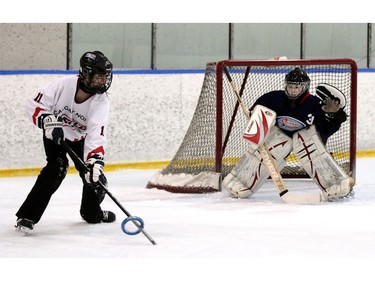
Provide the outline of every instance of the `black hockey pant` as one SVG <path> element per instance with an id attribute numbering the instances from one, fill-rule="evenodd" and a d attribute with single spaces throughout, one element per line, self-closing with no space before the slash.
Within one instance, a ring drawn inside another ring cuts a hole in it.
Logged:
<path id="1" fill-rule="evenodd" d="M 47 164 L 42 170 L 26 199 L 16 214 L 17 218 L 26 218 L 38 223 L 47 207 L 48 204 L 53 194 L 60 186 L 66 174 L 69 164 L 66 153 L 61 146 L 55 145 L 52 140 L 47 139 L 43 136 L 44 145 L 46 156 Z M 80 213 L 83 219 L 89 223 L 100 223 L 103 217 L 100 204 L 104 198 L 103 193 L 99 193 L 90 185 L 85 184 L 84 178 L 84 174 L 79 165 L 75 164 L 76 169 L 78 170 L 83 182 L 82 200 L 81 201 Z M 83 157 L 83 150 L 84 140 L 77 142 L 71 142 L 66 139 L 66 142 L 82 160 Z"/>

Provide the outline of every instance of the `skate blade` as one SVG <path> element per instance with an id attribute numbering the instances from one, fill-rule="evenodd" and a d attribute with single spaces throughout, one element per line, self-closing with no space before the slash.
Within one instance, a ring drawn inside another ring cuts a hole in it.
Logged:
<path id="1" fill-rule="evenodd" d="M 31 230 L 31 229 L 28 228 L 23 226 L 15 226 L 16 230 L 15 228 L 16 232 L 17 232 L 23 235 L 25 235 L 25 236 L 30 234 Z"/>

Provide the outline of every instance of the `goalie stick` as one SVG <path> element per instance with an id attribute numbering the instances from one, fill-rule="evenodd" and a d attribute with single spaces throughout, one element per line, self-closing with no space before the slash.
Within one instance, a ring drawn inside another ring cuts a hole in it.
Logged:
<path id="1" fill-rule="evenodd" d="M 291 193 L 289 192 L 272 156 L 266 144 L 264 142 L 258 149 L 259 152 L 263 159 L 263 162 L 268 170 L 273 182 L 276 187 L 281 199 L 286 203 L 293 204 L 309 204 L 322 202 L 323 200 L 321 193 L 315 194 L 309 193 Z M 223 65 L 224 72 L 228 79 L 233 91 L 236 95 L 243 112 L 246 116 L 249 121 L 250 118 L 250 112 L 245 106 L 237 89 L 232 79 L 226 66 Z"/>
<path id="2" fill-rule="evenodd" d="M 84 171 L 89 172 L 88 168 L 84 163 L 71 148 L 64 140 L 60 143 L 66 151 L 74 162 L 78 164 Z M 103 183 L 99 180 L 100 187 L 104 190 L 104 191 L 114 202 L 125 214 L 128 218 L 132 218 L 135 217 L 131 215 L 120 203 L 108 190 Z M 142 226 L 138 221 L 139 220 L 131 220 L 138 229 L 153 245 L 156 245 L 156 243 L 149 234 L 145 232 Z"/>

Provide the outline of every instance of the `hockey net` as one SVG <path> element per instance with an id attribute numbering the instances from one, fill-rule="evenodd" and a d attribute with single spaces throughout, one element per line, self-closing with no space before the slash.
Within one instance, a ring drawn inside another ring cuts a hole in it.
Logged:
<path id="1" fill-rule="evenodd" d="M 224 65 L 228 68 L 233 81 L 241 95 L 243 101 L 248 108 L 254 103 L 257 98 L 267 92 L 278 89 L 284 89 L 284 81 L 285 75 L 296 67 L 302 67 L 308 74 L 311 80 L 310 89 L 310 94 L 315 94 L 315 89 L 319 83 L 327 83 L 336 87 L 345 94 L 347 101 L 345 109 L 348 119 L 335 134 L 330 137 L 327 143 L 327 148 L 338 164 L 355 179 L 356 124 L 357 66 L 352 59 L 319 59 L 317 60 L 264 60 L 242 61 L 230 60 L 208 63 L 206 69 L 202 89 L 192 120 L 185 136 L 177 152 L 166 168 L 155 174 L 147 184 L 147 188 L 156 188 L 178 193 L 202 193 L 213 192 L 221 190 L 221 181 L 231 170 L 250 145 L 243 137 L 243 132 L 248 121 L 243 113 L 231 86 L 223 71 Z M 297 161 L 295 155 L 291 154 L 287 159 L 287 163 L 280 174 L 285 178 L 304 178 L 308 177 Z"/>

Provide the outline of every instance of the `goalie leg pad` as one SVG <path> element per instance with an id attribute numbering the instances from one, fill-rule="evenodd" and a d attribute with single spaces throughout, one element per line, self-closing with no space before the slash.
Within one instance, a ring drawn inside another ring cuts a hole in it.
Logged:
<path id="1" fill-rule="evenodd" d="M 301 165 L 306 172 L 316 183 L 322 191 L 324 198 L 329 201 L 347 196 L 351 191 L 355 181 L 347 175 L 337 163 L 331 155 L 326 149 L 319 135 L 316 130 L 315 126 L 310 126 L 309 128 L 298 131 L 293 136 L 293 151 L 299 160 Z"/>
<path id="2" fill-rule="evenodd" d="M 254 150 L 252 147 L 248 149 L 237 164 L 232 170 L 224 179 L 222 183 L 222 186 L 227 189 L 231 196 L 238 198 L 245 198 L 249 197 L 257 191 L 269 177 L 269 173 L 266 167 L 262 162 L 262 158 L 258 150 Z M 275 159 L 278 169 L 282 169 L 286 163 L 285 159 L 289 154 L 292 149 L 292 139 L 286 135 L 277 127 L 272 127 L 269 137 L 266 142 L 272 155 Z"/>

